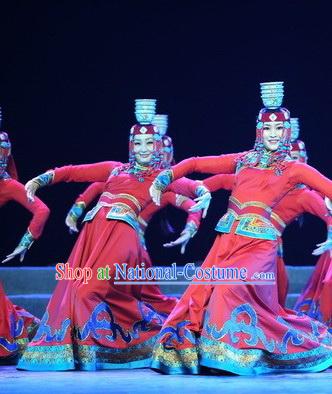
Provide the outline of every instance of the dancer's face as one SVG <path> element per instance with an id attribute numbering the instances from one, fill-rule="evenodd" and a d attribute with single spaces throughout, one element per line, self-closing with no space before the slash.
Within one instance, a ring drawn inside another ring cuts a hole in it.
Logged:
<path id="1" fill-rule="evenodd" d="M 276 151 L 278 148 L 282 137 L 283 131 L 283 122 L 264 122 L 263 129 L 263 143 L 265 148 L 270 151 Z"/>
<path id="2" fill-rule="evenodd" d="M 152 135 L 150 134 L 141 134 L 139 135 L 135 135 L 133 141 L 135 158 L 138 164 L 145 165 L 149 165 L 152 160 L 152 156 L 154 149 L 154 140 Z"/>

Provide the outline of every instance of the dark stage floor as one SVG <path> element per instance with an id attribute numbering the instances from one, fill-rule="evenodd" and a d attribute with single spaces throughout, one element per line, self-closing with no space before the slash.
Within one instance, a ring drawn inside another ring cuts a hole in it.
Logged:
<path id="1" fill-rule="evenodd" d="M 241 376 L 189 376 L 184 375 L 168 376 L 160 374 L 148 369 L 102 371 L 94 372 L 35 372 L 17 371 L 14 366 L 0 366 L 0 394 L 46 393 L 53 394 L 62 393 L 66 394 L 77 393 L 115 393 L 119 394 L 126 393 L 165 393 L 169 394 L 174 393 L 189 394 L 202 393 L 237 393 L 241 394 L 250 393 L 259 393 L 263 392 L 267 394 L 279 393 L 290 394 L 299 393 L 330 394 L 332 390 L 332 368 L 322 373 L 265 375 L 251 377 Z"/>

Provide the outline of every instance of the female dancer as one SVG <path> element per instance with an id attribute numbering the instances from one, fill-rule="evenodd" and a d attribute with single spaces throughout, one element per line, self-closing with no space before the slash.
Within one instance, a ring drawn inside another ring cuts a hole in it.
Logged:
<path id="1" fill-rule="evenodd" d="M 320 194 L 307 188 L 303 184 L 299 184 L 293 189 L 276 205 L 271 214 L 271 222 L 278 232 L 280 236 L 278 238 L 277 267 L 277 276 L 278 296 L 279 304 L 284 307 L 286 303 L 288 288 L 288 279 L 283 257 L 283 253 L 282 240 L 281 236 L 286 226 L 295 220 L 300 219 L 303 213 L 309 213 L 322 219 L 327 224 L 327 241 L 318 245 L 320 247 L 312 253 L 318 255 L 332 248 L 332 243 L 331 239 L 332 235 L 332 217 L 329 213 L 324 201 Z M 293 159 L 303 163 L 307 163 L 307 154 L 304 143 L 298 139 L 299 133 L 298 118 L 291 118 L 291 131 L 292 138 L 290 155 Z M 220 189 L 232 190 L 235 184 L 236 179 L 236 175 L 232 174 L 219 174 L 206 179 L 203 182 L 210 192 L 216 191 Z"/>
<path id="2" fill-rule="evenodd" d="M 96 206 L 85 218 L 86 221 L 68 260 L 68 265 L 72 268 L 91 269 L 92 278 L 85 283 L 82 277 L 65 284 L 61 281 L 57 286 L 42 320 L 39 330 L 18 364 L 18 368 L 32 370 L 58 370 L 79 369 L 88 370 L 114 368 L 128 368 L 145 367 L 150 365 L 152 348 L 164 320 L 164 315 L 158 314 L 151 305 L 141 301 L 141 288 L 140 283 L 117 285 L 114 280 L 118 266 L 134 269 L 143 258 L 138 233 L 138 214 L 151 201 L 148 190 L 159 171 L 162 157 L 161 137 L 156 127 L 150 124 L 142 125 L 137 124 L 131 128 L 130 137 L 129 164 L 114 162 L 106 162 L 87 165 L 66 166 L 47 172 L 28 182 L 26 186 L 28 197 L 32 199 L 38 187 L 63 181 L 106 182 L 105 189 Z M 108 267 L 109 280 L 98 280 L 99 273 L 104 271 Z"/>
<path id="3" fill-rule="evenodd" d="M 196 203 L 189 198 L 173 192 L 167 192 L 162 196 L 160 206 L 157 206 L 153 203 L 148 204 L 143 210 L 138 217 L 139 229 L 139 233 L 142 251 L 142 257 L 145 264 L 145 268 L 152 267 L 152 262 L 146 247 L 145 238 L 145 231 L 153 215 L 162 208 L 168 205 L 172 205 L 188 213 L 188 215 L 185 228 L 178 239 L 169 244 L 164 244 L 165 247 L 181 244 L 181 253 L 185 253 L 185 248 L 190 239 L 186 237 L 188 232 L 192 237 L 195 235 L 200 225 L 201 211 L 195 212 L 188 212 Z M 77 225 L 78 220 L 84 212 L 84 208 L 88 205 L 98 196 L 103 192 L 105 186 L 105 182 L 95 182 L 88 187 L 77 199 L 73 205 L 66 218 L 66 223 L 71 232 L 78 232 Z M 142 285 L 141 294 L 141 300 L 148 303 L 159 313 L 169 314 L 172 311 L 178 300 L 177 298 L 163 294 L 159 285 Z M 182 236 L 187 238 L 183 241 Z M 189 194 L 192 194 L 189 189 Z"/>
<path id="4" fill-rule="evenodd" d="M 49 210 L 45 204 L 37 197 L 32 205 L 27 202 L 25 190 L 23 185 L 17 181 L 17 174 L 15 165 L 11 151 L 11 144 L 7 133 L 2 131 L 0 134 L 0 205 L 1 207 L 11 200 L 16 201 L 30 211 L 33 215 L 32 219 L 26 232 L 13 252 L 7 256 L 3 263 L 12 259 L 16 256 L 20 256 L 20 261 L 22 261 L 27 251 L 35 240 L 39 238 L 42 232 L 49 215 Z M 0 283 L 0 359 L 2 363 L 6 362 L 15 362 L 21 353 L 34 332 L 40 320 L 22 308 L 12 303 L 5 294 L 4 289 Z"/>
<path id="5" fill-rule="evenodd" d="M 289 111 L 280 107 L 278 87 L 274 89 L 267 88 L 272 93 L 263 94 L 263 101 L 266 106 L 259 113 L 256 131 L 256 142 L 253 150 L 245 153 L 187 159 L 157 176 L 150 189 L 151 194 L 157 203 L 163 189 L 176 179 L 192 172 L 232 173 L 237 172 L 235 185 L 230 198 L 228 211 L 216 226 L 224 234 L 218 235 L 203 265 L 209 276 L 213 267 L 229 267 L 234 272 L 247 273 L 246 277 L 239 275 L 241 284 L 207 285 L 190 285 L 164 324 L 154 350 L 152 367 L 166 373 L 199 373 L 200 365 L 243 375 L 291 371 L 311 372 L 324 370 L 332 364 L 332 339 L 325 326 L 307 317 L 299 317 L 291 311 L 286 311 L 279 305 L 276 286 L 262 285 L 250 281 L 268 273 L 274 273 L 278 242 L 277 233 L 269 220 L 272 209 L 286 193 L 298 184 L 303 183 L 332 198 L 332 182 L 308 165 L 290 160 L 288 155 L 290 147 Z M 267 101 L 279 101 L 278 105 L 271 104 Z"/>
<path id="6" fill-rule="evenodd" d="M 276 277 L 278 290 L 278 301 L 280 305 L 285 307 L 288 289 L 288 278 L 283 258 L 282 235 L 285 228 L 304 213 L 309 213 L 322 219 L 327 224 L 327 240 L 323 243 L 318 245 L 318 248 L 312 253 L 316 255 L 323 253 L 327 250 L 332 249 L 332 244 L 331 240 L 332 234 L 332 218 L 325 204 L 324 200 L 319 193 L 309 189 L 303 185 L 300 184 L 286 194 L 282 199 L 272 210 L 270 221 L 277 231 L 278 235 L 278 241 L 276 269 L 277 271 Z M 230 190 L 234 187 L 236 180 L 236 175 L 225 174 L 221 174 L 205 179 L 203 182 L 211 193 L 220 189 Z M 223 232 L 221 227 L 217 231 Z"/>
<path id="7" fill-rule="evenodd" d="M 316 264 L 315 269 L 307 284 L 296 303 L 294 309 L 311 317 L 324 323 L 328 327 L 328 331 L 332 333 L 332 266 L 331 262 L 332 234 L 332 226 L 329 226 L 329 235 L 327 241 L 318 245 L 320 247 L 317 250 L 316 255 L 323 253 Z M 331 221 L 332 215 L 331 206 L 328 202 L 327 206 L 328 210 L 327 216 Z"/>
<path id="8" fill-rule="evenodd" d="M 328 326 L 330 332 L 332 332 L 332 275 L 331 252 L 326 250 L 332 247 L 332 228 L 330 227 L 328 240 L 320 246 L 319 252 L 324 252 L 316 264 L 315 269 L 305 288 L 298 299 L 294 308 L 296 311 L 304 313 L 322 322 Z M 294 154 L 298 154 L 299 158 L 306 161 L 307 157 L 304 143 L 298 140 L 298 124 L 297 126 L 297 135 L 295 135 L 296 143 L 292 151 L 294 150 Z M 331 215 L 328 211 L 327 217 L 331 220 Z"/>
<path id="9" fill-rule="evenodd" d="M 196 204 L 190 199 L 209 190 L 204 188 L 201 181 L 193 181 L 188 179 L 181 190 L 186 196 L 170 192 L 165 193 L 162 197 L 160 207 L 151 202 L 138 216 L 140 241 L 141 241 L 142 253 L 146 269 L 152 266 L 151 259 L 147 250 L 145 240 L 145 231 L 153 215 L 162 208 L 168 205 L 172 205 L 185 211 L 188 215 L 185 228 L 177 240 L 163 246 L 167 247 L 181 245 L 181 253 L 183 254 L 190 238 L 187 238 L 187 234 L 195 235 L 199 227 L 201 218 L 201 211 L 195 212 L 189 212 L 189 209 Z M 82 193 L 78 197 L 68 213 L 65 222 L 71 232 L 78 232 L 77 223 L 87 206 L 104 191 L 105 186 L 105 182 L 96 182 L 92 184 Z M 172 311 L 178 300 L 177 298 L 163 294 L 159 286 L 150 284 L 152 285 L 143 285 L 141 291 L 141 300 L 148 303 L 159 313 L 169 314 Z M 155 115 L 153 123 L 158 129 L 162 136 L 163 154 L 161 168 L 169 168 L 172 162 L 174 162 L 173 153 L 174 152 L 172 139 L 167 135 L 168 115 Z"/>

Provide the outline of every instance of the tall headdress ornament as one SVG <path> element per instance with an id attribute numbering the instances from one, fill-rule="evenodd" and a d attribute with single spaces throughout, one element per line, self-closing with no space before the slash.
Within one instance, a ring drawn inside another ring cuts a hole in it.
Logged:
<path id="1" fill-rule="evenodd" d="M 12 148 L 10 140 L 8 134 L 5 132 L 0 130 L 0 179 L 5 179 L 9 178 L 18 179 L 17 171 L 13 157 L 11 153 L 11 148 Z M 2 112 L 0 106 L 0 129 L 2 124 Z"/>
<path id="2" fill-rule="evenodd" d="M 152 160 L 150 165 L 153 169 L 160 168 L 163 156 L 162 142 L 162 138 L 157 126 L 153 125 L 152 123 L 156 113 L 156 99 L 135 99 L 135 114 L 137 122 L 130 130 L 129 143 L 129 164 L 134 167 L 135 161 L 134 147 L 133 143 L 135 135 L 149 134 L 153 136 L 154 144 L 154 151 L 152 156 Z"/>
<path id="3" fill-rule="evenodd" d="M 171 137 L 167 135 L 168 125 L 168 115 L 162 114 L 157 114 L 154 118 L 152 123 L 156 126 L 157 126 L 160 133 L 162 137 L 163 147 L 163 154 L 164 154 L 162 163 L 162 167 L 164 168 L 168 168 L 172 164 L 174 156 L 174 150 L 173 146 L 172 139 Z"/>
<path id="4" fill-rule="evenodd" d="M 296 141 L 299 137 L 300 127 L 299 123 L 299 119 L 297 118 L 290 118 L 291 128 L 291 142 L 292 142 Z"/>
<path id="5" fill-rule="evenodd" d="M 291 151 L 297 154 L 297 159 L 301 162 L 305 163 L 308 161 L 308 157 L 306 149 L 305 144 L 302 140 L 299 139 L 300 130 L 299 119 L 297 118 L 292 118 L 290 119 L 291 127 Z"/>
<path id="6" fill-rule="evenodd" d="M 290 121 L 290 113 L 286 108 L 281 107 L 284 95 L 284 91 L 283 82 L 265 82 L 260 84 L 261 97 L 263 102 L 264 108 L 261 109 L 258 115 L 256 125 L 256 138 L 253 150 L 238 159 L 239 168 L 243 166 L 253 166 L 260 165 L 266 167 L 274 167 L 277 174 L 281 174 L 284 165 L 282 163 L 289 154 L 291 146 L 290 143 L 290 132 L 291 128 Z M 283 134 L 277 150 L 273 152 L 269 152 L 264 148 L 263 135 L 264 123 L 269 122 L 283 122 Z"/>

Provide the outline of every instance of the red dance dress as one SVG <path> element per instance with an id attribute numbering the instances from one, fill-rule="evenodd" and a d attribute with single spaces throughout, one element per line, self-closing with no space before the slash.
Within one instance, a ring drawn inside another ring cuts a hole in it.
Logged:
<path id="1" fill-rule="evenodd" d="M 269 167 L 243 167 L 238 169 L 227 213 L 218 222 L 216 230 L 224 234 L 218 235 L 202 266 L 206 269 L 207 283 L 190 285 L 164 324 L 154 349 L 152 367 L 167 374 L 188 373 L 199 373 L 202 366 L 230 372 L 241 375 L 250 375 L 275 372 L 311 372 L 324 370 L 332 365 L 332 338 L 324 325 L 306 316 L 299 316 L 293 311 L 285 310 L 279 305 L 277 287 L 271 283 L 265 284 L 253 279 L 262 278 L 261 274 L 276 274 L 276 258 L 278 246 L 278 234 L 270 220 L 271 211 L 286 193 L 298 184 L 303 183 L 330 197 L 332 193 L 332 182 L 311 167 L 304 164 L 289 161 L 283 162 L 284 170 L 280 173 Z M 173 180 L 192 172 L 219 173 L 231 173 L 236 171 L 237 154 L 187 159 L 172 168 Z M 238 283 L 212 284 L 211 277 L 213 268 L 231 268 L 232 278 L 238 279 Z"/>
<path id="2" fill-rule="evenodd" d="M 84 282 L 84 277 L 73 280 L 60 280 L 52 296 L 37 333 L 26 349 L 18 365 L 18 369 L 35 370 L 66 370 L 75 369 L 88 370 L 122 368 L 134 368 L 150 366 L 152 351 L 156 338 L 165 319 L 165 314 L 158 313 L 151 305 L 143 301 L 141 295 L 142 286 L 134 281 L 121 285 L 115 283 L 116 274 L 122 279 L 117 267 L 131 271 L 144 259 L 139 236 L 138 214 L 152 201 L 149 195 L 149 188 L 160 169 L 143 175 L 123 168 L 121 163 L 113 162 L 103 162 L 89 165 L 67 166 L 55 169 L 52 183 L 64 182 L 106 182 L 104 190 L 96 206 L 84 218 L 85 223 L 81 231 L 67 262 L 72 269 L 92 269 L 92 278 Z M 108 278 L 105 271 L 108 265 Z"/>
<path id="3" fill-rule="evenodd" d="M 40 321 L 37 317 L 34 316 L 24 309 L 12 303 L 6 295 L 0 281 L 0 312 L 1 310 L 0 319 L 0 364 L 6 363 L 16 363 L 18 358 L 23 352 L 28 343 L 32 338 L 35 333 Z"/>
<path id="4" fill-rule="evenodd" d="M 192 226 L 198 230 L 201 218 L 201 211 L 197 212 L 189 212 L 189 209 L 196 203 L 190 199 L 195 197 L 195 189 L 200 183 L 189 179 L 183 184 L 182 182 L 181 192 L 186 193 L 189 197 L 169 191 L 162 195 L 160 207 L 150 202 L 147 207 L 139 214 L 138 219 L 140 230 L 140 238 L 142 249 L 142 256 L 146 268 L 152 267 L 152 262 L 146 247 L 144 235 L 149 222 L 155 213 L 169 204 L 188 213 L 187 224 Z M 149 285 L 142 285 L 141 292 L 141 300 L 149 304 L 159 313 L 169 314 L 172 311 L 178 300 L 176 297 L 168 296 L 162 292 L 160 286 L 152 283 Z M 105 182 L 94 182 L 76 199 L 75 204 L 83 203 L 86 207 L 98 196 L 104 191 L 105 186 Z"/>
<path id="5" fill-rule="evenodd" d="M 309 189 L 303 185 L 297 185 L 295 188 L 288 192 L 274 208 L 271 214 L 271 222 L 278 232 L 279 236 L 278 241 L 277 264 L 277 275 L 278 299 L 281 306 L 285 307 L 288 290 L 288 278 L 283 256 L 283 246 L 281 237 L 286 226 L 291 223 L 304 213 L 309 213 L 320 218 L 325 222 L 329 229 L 332 224 L 332 219 L 325 204 L 324 200 L 320 194 L 315 191 Z M 220 174 L 211 177 L 204 180 L 204 185 L 212 192 L 221 189 L 232 190 L 235 184 L 236 175 L 232 174 Z M 317 318 L 319 315 L 313 316 L 311 316 Z"/>
<path id="6" fill-rule="evenodd" d="M 271 216 L 271 222 L 282 236 L 285 227 L 304 213 L 309 213 L 322 219 L 326 224 L 328 228 L 328 232 L 332 224 L 332 217 L 330 216 L 325 204 L 324 200 L 320 194 L 313 190 L 310 190 L 302 185 L 297 185 L 297 187 L 290 191 L 275 207 Z M 277 257 L 277 272 L 278 296 L 280 305 L 285 306 L 288 290 L 288 278 L 283 258 L 282 240 L 280 236 Z"/>
<path id="7" fill-rule="evenodd" d="M 297 301 L 294 309 L 299 312 L 304 313 L 309 316 L 322 322 L 326 325 L 332 334 L 332 261 L 330 251 L 327 251 L 321 255 L 315 267 L 315 269 L 305 288 Z"/>
<path id="8" fill-rule="evenodd" d="M 22 308 L 12 303 L 7 297 L 1 284 L 0 285 L 0 359 L 11 359 L 15 360 L 21 354 L 35 330 L 40 320 Z M 0 207 L 11 201 L 17 202 L 31 212 L 33 216 L 28 227 L 28 230 L 35 240 L 39 238 L 42 232 L 49 215 L 49 209 L 40 199 L 36 198 L 34 203 L 28 203 L 25 190 L 23 185 L 12 178 L 0 179 Z"/>

